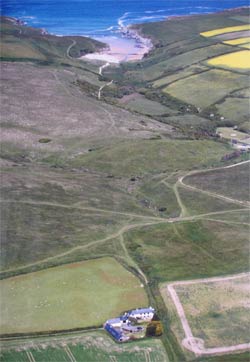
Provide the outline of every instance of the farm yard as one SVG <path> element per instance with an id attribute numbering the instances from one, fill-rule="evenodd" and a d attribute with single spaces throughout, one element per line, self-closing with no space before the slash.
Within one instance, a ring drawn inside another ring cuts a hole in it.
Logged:
<path id="1" fill-rule="evenodd" d="M 172 313 L 176 313 L 181 320 L 185 338 L 183 338 L 183 331 L 180 334 L 180 326 L 174 316 L 176 332 L 184 347 L 192 350 L 196 353 L 205 354 L 210 354 L 218 352 L 226 352 L 227 347 L 229 352 L 235 345 L 235 349 L 248 349 L 248 328 L 250 320 L 248 311 L 250 303 L 249 286 L 250 273 L 241 274 L 227 277 L 210 278 L 190 281 L 177 282 L 170 284 L 161 284 L 161 293 L 166 304 L 170 309 Z M 175 308 L 169 306 L 170 302 L 174 304 Z"/>
<path id="2" fill-rule="evenodd" d="M 1 281 L 1 333 L 4 334 L 25 333 L 73 329 L 91 326 L 100 326 L 108 318 L 132 308 L 147 305 L 147 296 L 138 279 L 124 268 L 114 258 L 102 258 L 73 264 L 69 264 L 7 279 Z"/>

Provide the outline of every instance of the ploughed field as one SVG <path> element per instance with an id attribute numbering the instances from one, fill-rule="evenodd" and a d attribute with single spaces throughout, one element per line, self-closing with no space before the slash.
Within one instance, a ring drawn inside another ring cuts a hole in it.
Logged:
<path id="1" fill-rule="evenodd" d="M 21 362 L 30 362 L 30 358 L 38 362 L 50 361 L 59 362 L 66 362 L 70 361 L 83 362 L 108 362 L 112 361 L 133 362 L 144 362 L 145 360 L 153 362 L 168 362 L 166 352 L 160 339 L 149 339 L 138 342 L 117 345 L 114 341 L 103 332 L 90 332 L 83 334 L 79 334 L 72 337 L 67 342 L 67 336 L 54 338 L 51 345 L 49 338 L 38 338 L 32 341 L 32 346 L 30 342 L 22 344 L 18 343 L 13 345 L 11 350 L 1 350 L 1 361 L 6 362 L 20 361 Z"/>

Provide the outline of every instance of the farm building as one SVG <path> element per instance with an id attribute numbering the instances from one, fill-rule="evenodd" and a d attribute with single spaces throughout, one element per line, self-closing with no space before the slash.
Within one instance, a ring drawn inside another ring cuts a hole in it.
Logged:
<path id="1" fill-rule="evenodd" d="M 141 308 L 129 311 L 127 314 L 127 317 L 133 319 L 145 321 L 151 321 L 154 315 L 155 311 L 155 309 L 151 307 L 147 308 Z"/>
<path id="2" fill-rule="evenodd" d="M 141 326 L 136 325 L 136 323 L 145 322 L 150 322 L 154 315 L 155 309 L 151 307 L 147 308 L 140 308 L 126 312 L 122 316 L 105 321 L 104 328 L 117 342 L 124 342 L 130 339 L 126 334 L 131 333 L 136 333 L 141 332 L 145 329 Z"/>
<path id="3" fill-rule="evenodd" d="M 123 342 L 128 340 L 130 338 L 126 336 L 125 336 L 122 330 L 121 329 L 117 329 L 108 323 L 106 323 L 104 327 L 106 331 L 110 333 L 116 341 Z"/>

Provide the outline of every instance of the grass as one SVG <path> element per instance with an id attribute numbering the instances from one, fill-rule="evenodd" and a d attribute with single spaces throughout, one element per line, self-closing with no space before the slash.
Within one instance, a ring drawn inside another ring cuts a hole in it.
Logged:
<path id="1" fill-rule="evenodd" d="M 69 251 L 75 247 L 87 247 L 88 244 L 108 237 L 117 232 L 125 225 L 132 221 L 128 216 L 100 213 L 96 213 L 90 211 L 72 208 L 44 205 L 32 205 L 15 202 L 13 203 L 2 203 L 3 209 L 1 220 L 4 226 L 2 229 L 2 271 L 41 261 L 47 258 L 52 258 Z M 10 213 L 13 217 L 12 222 L 9 218 Z M 28 223 L 30 228 L 25 227 Z"/>
<path id="2" fill-rule="evenodd" d="M 153 82 L 153 87 L 157 88 L 165 86 L 178 80 L 183 78 L 188 77 L 194 74 L 200 73 L 208 69 L 206 67 L 202 65 L 191 65 L 193 66 L 188 66 L 188 67 L 182 70 L 177 71 L 172 74 L 169 75 L 159 79 Z"/>
<path id="3" fill-rule="evenodd" d="M 233 124 L 238 125 L 242 125 L 246 122 L 248 121 L 249 111 L 249 102 L 247 98 L 230 97 L 226 97 L 226 98 L 222 103 L 216 104 L 216 108 L 218 113 L 226 119 L 231 121 Z"/>
<path id="4" fill-rule="evenodd" d="M 1 308 L 2 312 L 1 325 L 1 333 L 4 334 L 73 329 L 102 324 L 107 319 L 118 315 L 124 311 L 135 307 L 147 305 L 147 297 L 136 277 L 125 269 L 113 258 L 103 258 L 61 266 L 7 279 L 1 281 Z"/>
<path id="5" fill-rule="evenodd" d="M 150 81 L 154 80 L 158 78 L 162 78 L 165 74 L 163 74 L 167 71 L 175 72 L 180 70 L 185 67 L 193 65 L 205 60 L 213 56 L 223 54 L 231 51 L 231 49 L 225 45 L 221 44 L 217 44 L 213 45 L 210 45 L 200 48 L 184 52 L 184 53 L 173 56 L 166 60 L 157 63 L 152 65 L 153 66 L 148 67 L 144 74 L 144 78 L 146 81 Z"/>
<path id="6" fill-rule="evenodd" d="M 239 200 L 245 201 L 249 200 L 249 168 L 250 162 L 231 168 L 220 170 L 209 171 L 205 173 L 198 173 L 195 175 L 186 177 L 184 182 L 191 185 L 195 186 L 201 189 L 210 191 L 233 198 Z"/>
<path id="7" fill-rule="evenodd" d="M 228 71 L 220 70 L 213 69 L 206 72 L 183 79 L 175 82 L 170 85 L 164 89 L 164 92 L 168 93 L 172 96 L 182 100 L 187 103 L 191 103 L 197 107 L 205 108 L 217 102 L 222 99 L 230 92 L 243 88 L 247 87 L 247 78 L 243 75 L 239 75 Z"/>
<path id="8" fill-rule="evenodd" d="M 239 211 L 236 210 L 229 213 L 222 214 L 218 215 L 212 215 L 210 216 L 211 218 L 217 220 L 215 219 L 224 220 L 230 222 L 236 222 L 250 224 L 250 214 L 249 209 L 245 209 L 243 212 L 243 210 Z"/>
<path id="9" fill-rule="evenodd" d="M 151 100 L 144 97 L 138 97 L 133 99 L 126 104 L 126 108 L 132 111 L 133 111 L 150 116 L 154 116 L 166 114 L 170 114 L 174 113 L 173 111 L 161 104 Z"/>
<path id="10" fill-rule="evenodd" d="M 234 139 L 239 140 L 237 141 L 242 141 L 247 138 L 248 138 L 248 135 L 246 133 L 238 131 L 236 129 L 229 127 L 218 127 L 217 129 L 217 133 L 220 134 L 221 137 L 229 140 Z"/>
<path id="11" fill-rule="evenodd" d="M 137 140 L 136 142 L 130 141 L 125 142 L 98 150 L 95 153 L 84 156 L 80 156 L 72 162 L 72 167 L 78 167 L 83 166 L 88 167 L 99 172 L 110 172 L 114 175 L 121 176 L 131 176 L 149 174 L 154 174 L 164 172 L 171 172 L 179 169 L 186 170 L 193 168 L 194 166 L 198 168 L 218 163 L 221 156 L 227 151 L 227 146 L 211 141 L 206 140 L 202 141 L 170 140 Z"/>
<path id="12" fill-rule="evenodd" d="M 223 200 L 206 195 L 199 192 L 191 191 L 193 190 L 188 190 L 180 186 L 178 189 L 182 201 L 186 207 L 188 215 L 194 215 L 219 211 L 237 209 L 243 208 L 239 205 L 228 202 L 223 201 Z"/>
<path id="13" fill-rule="evenodd" d="M 51 362 L 68 362 L 70 359 L 68 354 L 72 354 L 75 361 L 80 362 L 110 362 L 111 360 L 125 362 L 144 362 L 146 357 L 149 361 L 156 362 L 167 362 L 169 361 L 165 350 L 160 339 L 149 339 L 131 343 L 118 345 L 104 332 L 89 332 L 88 335 L 83 334 L 79 335 L 75 338 L 68 339 L 64 337 L 60 337 L 53 341 L 53 347 L 48 340 L 48 339 L 44 341 L 40 339 L 34 341 L 36 347 L 24 347 L 25 351 L 18 351 L 18 347 L 7 350 L 3 350 L 1 353 L 1 361 L 6 362 L 12 362 L 16 361 L 25 362 L 29 362 L 27 354 L 31 352 L 36 362 L 50 361 Z"/>
<path id="14" fill-rule="evenodd" d="M 222 34 L 234 32 L 245 30 L 249 30 L 250 29 L 250 25 L 248 24 L 246 25 L 242 25 L 230 27 L 215 29 L 210 31 L 204 32 L 203 31 L 200 35 L 204 36 L 205 37 L 211 37 Z"/>
<path id="15" fill-rule="evenodd" d="M 245 43 L 247 44 L 240 45 L 241 48 L 250 49 L 250 43 Z"/>
<path id="16" fill-rule="evenodd" d="M 1 56 L 3 57 L 17 59 L 22 59 L 24 58 L 29 59 L 40 60 L 44 60 L 47 58 L 37 50 L 33 48 L 28 44 L 26 42 L 22 42 L 14 44 L 12 44 L 14 43 L 9 41 L 8 43 L 6 42 L 1 41 L 0 46 L 1 52 Z"/>
<path id="17" fill-rule="evenodd" d="M 81 55 L 103 48 L 105 44 L 90 38 L 77 36 L 69 36 L 59 37 L 52 35 L 43 33 L 40 29 L 36 29 L 18 24 L 15 20 L 5 17 L 1 17 L 0 21 L 1 23 L 1 59 L 5 59 L 14 61 L 17 60 L 32 60 L 47 61 L 50 63 L 59 63 L 62 61 L 70 61 L 70 57 L 78 57 Z M 69 57 L 67 54 L 67 48 L 71 45 L 73 40 L 77 42 L 70 50 Z"/>
<path id="18" fill-rule="evenodd" d="M 211 282 L 203 284 L 199 283 L 190 285 L 179 285 L 174 287 L 183 306 L 188 321 L 193 334 L 195 337 L 203 339 L 205 344 L 205 348 L 210 348 L 224 346 L 229 346 L 248 342 L 247 333 L 250 320 L 247 310 L 247 305 L 249 301 L 248 290 L 249 277 L 242 277 L 242 278 L 231 280 L 225 280 L 217 282 Z"/>
<path id="19" fill-rule="evenodd" d="M 249 62 L 249 58 L 250 52 L 247 50 L 243 50 L 241 51 L 216 57 L 207 61 L 207 64 L 211 66 L 218 67 L 235 70 L 239 69 L 240 70 L 248 70 L 250 69 Z"/>
<path id="20" fill-rule="evenodd" d="M 197 221 L 193 222 L 185 222 L 173 224 L 163 224 L 155 226 L 148 226 L 143 228 L 128 232 L 125 237 L 126 244 L 130 253 L 148 277 L 150 281 L 159 282 L 187 279 L 207 276 L 214 276 L 218 275 L 244 271 L 248 268 L 248 236 L 249 230 L 247 226 L 243 225 L 232 225 L 209 221 Z"/>

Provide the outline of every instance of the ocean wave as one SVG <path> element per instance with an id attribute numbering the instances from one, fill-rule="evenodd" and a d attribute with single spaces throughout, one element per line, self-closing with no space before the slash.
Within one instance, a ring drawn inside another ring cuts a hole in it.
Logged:
<path id="1" fill-rule="evenodd" d="M 22 20 L 33 20 L 38 19 L 34 16 L 20 16 L 19 18 Z"/>
<path id="2" fill-rule="evenodd" d="M 154 20 L 161 19 L 165 18 L 165 17 L 163 14 L 162 16 L 158 15 L 153 15 L 151 16 L 144 16 L 133 18 L 133 21 L 138 21 L 151 20 L 156 19 Z"/>
<path id="3" fill-rule="evenodd" d="M 120 28 L 123 28 L 124 26 L 124 21 L 128 16 L 129 14 L 130 16 L 130 12 L 126 12 L 119 18 L 118 19 L 118 24 Z"/>
<path id="4" fill-rule="evenodd" d="M 146 11 L 143 13 L 150 14 L 159 13 L 164 12 L 167 10 L 165 9 L 158 9 L 160 10 L 150 11 Z"/>

